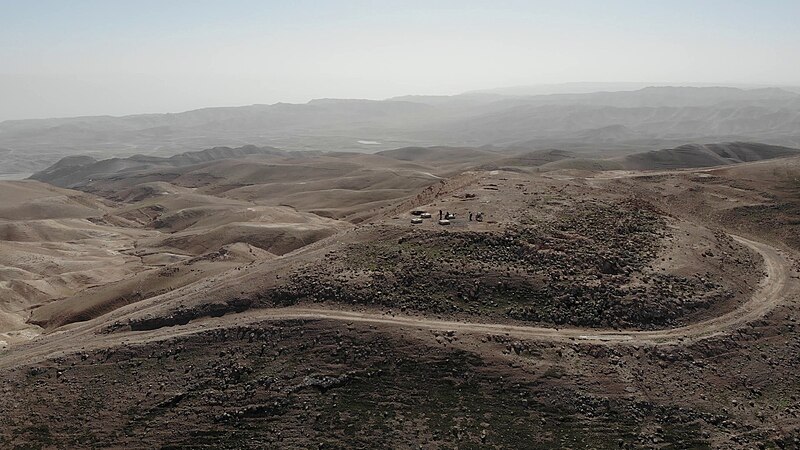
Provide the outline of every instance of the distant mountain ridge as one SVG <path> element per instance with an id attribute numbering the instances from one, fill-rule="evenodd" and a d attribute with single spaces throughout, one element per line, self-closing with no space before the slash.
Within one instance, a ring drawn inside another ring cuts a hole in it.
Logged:
<path id="1" fill-rule="evenodd" d="M 800 94 L 781 88 L 742 89 L 725 87 L 650 87 L 630 91 L 522 96 L 491 93 L 470 93 L 453 96 L 408 96 L 380 101 L 320 99 L 303 104 L 252 105 L 239 107 L 209 108 L 174 114 L 151 114 L 117 117 L 110 116 L 10 121 L 0 123 L 0 147 L 11 151 L 0 163 L 0 173 L 33 166 L 37 171 L 68 155 L 85 154 L 98 159 L 133 155 L 162 156 L 220 146 L 237 147 L 247 144 L 297 150 L 373 152 L 408 147 L 446 146 L 479 148 L 483 146 L 507 147 L 522 143 L 531 148 L 557 148 L 573 151 L 609 149 L 630 151 L 653 150 L 686 143 L 753 141 L 786 146 L 800 146 Z"/>

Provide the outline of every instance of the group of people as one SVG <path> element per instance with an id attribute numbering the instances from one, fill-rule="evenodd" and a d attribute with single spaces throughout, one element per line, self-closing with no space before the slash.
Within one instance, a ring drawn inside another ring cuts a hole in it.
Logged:
<path id="1" fill-rule="evenodd" d="M 448 212 L 444 212 L 441 210 L 439 210 L 439 220 L 445 219 L 448 220 L 455 219 L 455 214 Z"/>
<path id="2" fill-rule="evenodd" d="M 481 212 L 474 213 L 470 211 L 469 214 L 469 221 L 473 221 L 473 216 L 475 221 L 479 222 L 483 222 L 483 213 Z M 439 220 L 446 219 L 448 220 L 455 219 L 455 214 L 448 212 L 443 212 L 443 210 L 439 210 Z"/>

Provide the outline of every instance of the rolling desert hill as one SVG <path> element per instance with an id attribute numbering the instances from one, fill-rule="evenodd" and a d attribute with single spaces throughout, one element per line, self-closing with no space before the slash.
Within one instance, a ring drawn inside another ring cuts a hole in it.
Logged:
<path id="1" fill-rule="evenodd" d="M 0 181 L 0 188 L 3 192 L 4 201 L 0 205 L 0 220 L 25 220 L 48 219 L 85 218 L 95 214 L 106 207 L 101 199 L 78 192 L 59 188 L 41 183 L 25 181 Z"/>
<path id="2" fill-rule="evenodd" d="M 61 186 L 75 188 L 129 204 L 125 211 L 153 209 L 159 214 L 176 209 L 199 208 L 191 211 L 200 215 L 203 208 L 222 203 L 241 209 L 244 205 L 253 206 L 288 207 L 330 218 L 351 218 L 355 220 L 365 214 L 374 213 L 392 201 L 408 196 L 420 189 L 439 181 L 439 176 L 429 171 L 443 173 L 453 168 L 444 163 L 452 158 L 441 160 L 442 168 L 383 155 L 366 155 L 354 153 L 309 153 L 295 154 L 270 148 L 243 147 L 238 149 L 216 148 L 212 157 L 206 150 L 199 155 L 185 154 L 177 158 L 147 158 L 147 163 L 143 165 L 138 157 L 94 161 L 84 165 L 57 163 L 54 167 L 35 174 L 31 178 Z M 468 165 L 467 161 L 459 163 L 461 167 Z M 455 149 L 453 155 L 461 150 Z"/>
<path id="3" fill-rule="evenodd" d="M 622 163 L 625 168 L 637 170 L 650 170 L 688 168 L 719 166 L 764 160 L 797 155 L 800 150 L 785 147 L 751 143 L 735 142 L 731 143 L 711 144 L 704 145 L 696 144 L 689 144 L 672 149 L 666 149 L 630 155 L 622 158 Z"/>
<path id="4" fill-rule="evenodd" d="M 540 165 L 541 170 L 571 169 L 582 170 L 660 170 L 696 168 L 732 165 L 743 163 L 795 156 L 800 154 L 800 150 L 793 148 L 746 142 L 731 142 L 729 143 L 701 144 L 687 144 L 674 148 L 635 153 L 620 157 L 601 159 L 572 154 L 557 153 L 560 157 L 555 158 L 551 161 Z"/>
<path id="5" fill-rule="evenodd" d="M 266 156 L 284 153 L 272 148 L 258 148 L 251 145 L 239 148 L 218 147 L 197 152 L 189 152 L 167 157 L 150 157 L 139 155 L 135 155 L 125 158 L 112 158 L 99 161 L 89 156 L 81 156 L 67 157 L 46 169 L 32 175 L 31 179 L 41 180 L 62 187 L 73 187 L 82 183 L 86 183 L 96 179 L 113 176 L 120 172 L 167 171 L 171 169 L 212 162 L 220 160 L 238 158 L 242 159 L 251 156 Z"/>
<path id="6" fill-rule="evenodd" d="M 4 199 L 0 212 L 0 290 L 3 300 L 0 306 L 1 339 L 5 341 L 25 340 L 39 328 L 25 322 L 31 307 L 74 294 L 87 286 L 108 283 L 136 273 L 142 268 L 139 259 L 125 253 L 135 240 L 148 234 L 145 230 L 125 229 L 94 223 L 93 219 L 103 216 L 113 210 L 113 203 L 88 194 L 59 188 L 34 181 L 0 181 L 0 189 Z"/>
<path id="7" fill-rule="evenodd" d="M 620 156 L 546 148 L 403 147 L 370 155 L 354 152 L 292 152 L 271 148 L 220 148 L 173 157 L 71 158 L 35 175 L 33 180 L 0 182 L 0 194 L 9 199 L 0 209 L 0 401 L 9 406 L 0 419 L 0 445 L 23 446 L 151 446 L 306 447 L 310 445 L 388 446 L 401 440 L 415 445 L 524 447 L 528 443 L 575 448 L 649 447 L 664 442 L 679 448 L 752 448 L 760 443 L 787 448 L 800 428 L 792 409 L 800 386 L 794 349 L 800 346 L 795 325 L 800 309 L 798 205 L 800 154 L 792 148 L 740 141 L 724 143 L 692 144 Z M 438 224 L 438 210 L 454 214 L 447 225 Z M 60 420 L 67 411 L 81 423 Z"/>
<path id="8" fill-rule="evenodd" d="M 409 147 L 368 155 L 356 153 L 292 153 L 273 148 L 219 148 L 167 157 L 132 157 L 98 161 L 92 158 L 70 157 L 31 177 L 77 188 L 84 192 L 53 187 L 36 181 L 4 182 L 1 188 L 17 201 L 4 207 L 0 234 L 7 249 L 9 282 L 16 288 L 17 306 L 41 305 L 60 297 L 74 298 L 69 314 L 43 312 L 56 308 L 56 303 L 41 310 L 31 324 L 53 327 L 44 317 L 93 317 L 134 301 L 122 292 L 143 285 L 165 286 L 151 280 L 164 270 L 179 272 L 190 263 L 190 276 L 175 276 L 166 284 L 173 289 L 200 281 L 206 275 L 230 269 L 231 265 L 196 265 L 189 262 L 228 248 L 248 248 L 260 258 L 286 255 L 351 230 L 354 224 L 385 220 L 397 214 L 396 204 L 406 208 L 419 201 L 475 182 L 470 170 L 489 171 L 508 170 L 543 173 L 577 169 L 589 173 L 601 170 L 662 170 L 732 165 L 798 154 L 796 149 L 743 142 L 686 146 L 607 159 L 585 159 L 581 154 L 560 150 L 529 151 L 522 147 L 511 153 L 489 149 L 441 147 Z M 26 254 L 23 246 L 59 245 L 62 252 L 77 244 L 91 256 L 107 247 L 97 240 L 114 235 L 118 261 L 123 261 L 107 279 L 115 283 L 98 283 L 104 275 L 90 264 L 86 275 L 75 278 L 89 281 L 85 284 L 68 283 L 59 274 L 67 269 L 57 265 L 32 271 L 45 281 L 36 283 L 41 293 L 30 295 L 29 267 L 19 262 Z M 91 309 L 77 307 L 91 287 Z M 142 301 L 168 288 L 164 287 L 136 295 Z M 233 259 L 234 266 L 257 259 Z M 24 272 L 11 270 L 16 263 Z"/>
<path id="9" fill-rule="evenodd" d="M 579 158 L 579 154 L 573 152 L 555 149 L 543 150 L 527 151 L 513 156 L 497 159 L 482 166 L 483 169 L 501 168 L 505 167 L 528 168 L 540 167 L 563 160 L 569 160 Z"/>
<path id="10" fill-rule="evenodd" d="M 78 156 L 68 157 L 25 181 L 1 181 L 0 189 L 7 200 L 0 207 L 1 290 L 5 299 L 2 308 L 2 339 L 5 343 L 28 339 L 45 328 L 94 318 L 116 308 L 174 290 L 238 267 L 286 254 L 351 228 L 353 223 L 378 214 L 382 208 L 441 180 L 428 167 L 383 156 L 344 153 L 318 154 L 308 152 L 296 154 L 275 149 L 250 147 L 218 148 L 166 157 L 133 157 L 104 160 Z M 84 191 L 53 186 L 71 186 Z"/>
<path id="11" fill-rule="evenodd" d="M 496 158 L 498 153 L 489 151 L 462 147 L 407 147 L 391 150 L 379 152 L 376 154 L 403 161 L 409 161 L 425 163 L 442 164 L 455 162 L 464 163 L 473 163 Z"/>

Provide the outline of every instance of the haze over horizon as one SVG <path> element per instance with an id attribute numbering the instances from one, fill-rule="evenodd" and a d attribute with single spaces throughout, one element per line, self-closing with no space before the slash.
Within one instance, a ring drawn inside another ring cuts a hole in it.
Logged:
<path id="1" fill-rule="evenodd" d="M 0 0 L 0 405 L 0 449 L 193 448 L 259 449 L 268 448 L 717 449 L 800 449 L 800 63 L 800 0 L 434 0 L 137 0 Z"/>
<path id="2" fill-rule="evenodd" d="M 116 115 L 184 111 L 198 108 L 284 102 L 301 103 L 316 98 L 357 98 L 380 99 L 412 94 L 448 95 L 503 86 L 525 86 L 594 81 L 599 83 L 633 81 L 645 84 L 697 84 L 773 86 L 800 86 L 800 69 L 795 60 L 800 51 L 800 32 L 793 22 L 800 14 L 798 2 L 776 0 L 756 3 L 678 1 L 661 5 L 630 1 L 519 2 L 443 1 L 433 6 L 424 2 L 259 2 L 247 0 L 226 3 L 177 1 L 166 4 L 150 1 L 131 3 L 88 0 L 76 2 L 0 2 L 0 39 L 9 44 L 0 47 L 0 120 L 90 115 Z"/>

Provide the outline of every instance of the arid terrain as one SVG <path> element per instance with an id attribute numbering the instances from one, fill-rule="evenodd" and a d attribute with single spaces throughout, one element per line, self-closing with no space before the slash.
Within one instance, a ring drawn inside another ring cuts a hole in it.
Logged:
<path id="1" fill-rule="evenodd" d="M 571 152 L 576 156 L 592 158 L 596 152 L 619 157 L 648 150 L 658 150 L 685 145 L 746 140 L 793 147 L 800 147 L 800 93 L 797 89 L 771 88 L 742 89 L 730 87 L 648 86 L 635 90 L 619 90 L 610 85 L 597 87 L 602 92 L 541 94 L 498 90 L 443 96 L 410 95 L 382 100 L 344 99 L 318 99 L 299 104 L 283 103 L 197 109 L 173 114 L 143 114 L 114 117 L 108 115 L 0 121 L 0 174 L 38 172 L 66 156 L 83 155 L 99 159 L 130 156 L 159 157 L 220 146 L 273 146 L 288 150 L 376 152 L 411 146 L 441 145 L 511 151 L 553 148 Z M 694 155 L 702 161 L 709 155 Z"/>
<path id="2" fill-rule="evenodd" d="M 647 448 L 799 448 L 800 436 L 800 150 L 752 142 L 673 143 L 660 149 L 616 154 L 526 147 L 406 147 L 374 153 L 299 151 L 267 147 L 219 147 L 171 156 L 67 157 L 26 180 L 0 181 L 0 442 L 2 448 Z M 546 105 L 516 105 L 529 113 L 557 107 L 561 99 L 551 97 Z"/>

